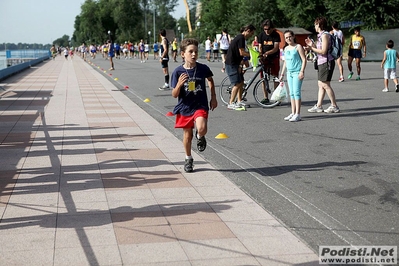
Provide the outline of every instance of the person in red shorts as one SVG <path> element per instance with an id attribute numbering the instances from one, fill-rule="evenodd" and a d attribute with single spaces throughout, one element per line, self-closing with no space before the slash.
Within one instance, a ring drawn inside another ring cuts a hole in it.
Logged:
<path id="1" fill-rule="evenodd" d="M 198 56 L 198 42 L 196 39 L 188 38 L 182 41 L 180 47 L 181 55 L 185 63 L 177 67 L 172 74 L 171 79 L 172 97 L 178 98 L 178 102 L 173 111 L 176 116 L 175 128 L 183 128 L 183 144 L 186 155 L 184 167 L 185 172 L 193 172 L 194 168 L 191 152 L 192 141 L 194 134 L 192 129 L 196 128 L 195 136 L 197 140 L 197 147 L 200 152 L 204 151 L 206 147 L 206 141 L 205 136 L 207 132 L 207 123 L 209 110 L 214 110 L 217 106 L 215 87 L 213 79 L 213 73 L 208 66 L 197 62 Z M 206 87 L 206 79 L 211 93 L 211 100 L 208 102 Z"/>

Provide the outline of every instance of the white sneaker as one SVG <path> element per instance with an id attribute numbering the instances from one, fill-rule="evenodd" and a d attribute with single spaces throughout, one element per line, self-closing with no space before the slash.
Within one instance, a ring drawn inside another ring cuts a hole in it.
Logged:
<path id="1" fill-rule="evenodd" d="M 228 104 L 227 107 L 227 109 L 233 110 L 237 108 L 237 105 L 234 103 L 230 104 Z"/>
<path id="2" fill-rule="evenodd" d="M 301 120 L 301 116 L 298 114 L 294 114 L 296 115 L 293 115 L 291 119 L 287 120 L 290 122 L 297 122 Z"/>
<path id="3" fill-rule="evenodd" d="M 308 112 L 312 113 L 316 113 L 316 112 L 318 113 L 323 112 L 323 108 L 321 107 L 316 106 L 318 105 L 314 105 L 312 108 L 308 109 Z"/>
<path id="4" fill-rule="evenodd" d="M 385 88 L 381 91 L 384 92 L 388 92 L 390 90 L 387 88 Z"/>
<path id="5" fill-rule="evenodd" d="M 158 89 L 161 90 L 168 90 L 169 89 L 169 85 L 165 84 L 163 86 Z"/>
<path id="6" fill-rule="evenodd" d="M 292 112 L 291 114 L 284 118 L 285 121 L 289 121 L 294 115 Z"/>
<path id="7" fill-rule="evenodd" d="M 241 105 L 235 104 L 237 103 L 231 103 L 233 104 L 228 104 L 227 108 L 231 110 L 244 111 L 246 111 L 246 107 Z"/>
<path id="8" fill-rule="evenodd" d="M 237 102 L 236 105 L 241 107 L 245 107 L 248 105 L 242 101 L 241 102 Z"/>
<path id="9" fill-rule="evenodd" d="M 326 113 L 339 113 L 340 111 L 338 107 L 336 106 L 331 106 L 333 105 L 329 106 L 326 110 L 323 111 Z"/>

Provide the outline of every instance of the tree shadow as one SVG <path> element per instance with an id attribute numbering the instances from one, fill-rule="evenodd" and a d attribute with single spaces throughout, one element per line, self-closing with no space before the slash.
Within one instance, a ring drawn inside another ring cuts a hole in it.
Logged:
<path id="1" fill-rule="evenodd" d="M 258 174 L 262 176 L 278 176 L 286 174 L 291 172 L 298 171 L 306 171 L 310 172 L 321 171 L 325 169 L 323 168 L 330 167 L 337 167 L 356 166 L 368 163 L 365 161 L 353 161 L 337 162 L 327 161 L 329 162 L 324 162 L 312 164 L 294 165 L 284 165 L 265 167 L 254 168 L 238 169 L 230 170 L 232 169 L 219 169 L 219 171 L 227 173 L 248 172 L 253 172 Z"/>

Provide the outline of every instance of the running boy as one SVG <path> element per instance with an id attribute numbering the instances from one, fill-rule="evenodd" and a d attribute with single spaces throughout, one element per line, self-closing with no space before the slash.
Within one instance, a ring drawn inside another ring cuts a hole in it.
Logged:
<path id="1" fill-rule="evenodd" d="M 395 82 L 396 92 L 399 92 L 399 87 L 398 80 L 396 76 L 396 61 L 399 60 L 399 55 L 397 51 L 393 49 L 395 43 L 391 40 L 389 40 L 386 45 L 386 50 L 384 51 L 384 55 L 383 59 L 381 63 L 381 68 L 384 69 L 384 82 L 385 88 L 381 91 L 383 92 L 387 92 L 389 91 L 388 87 L 388 83 L 389 79 L 391 79 Z"/>
<path id="2" fill-rule="evenodd" d="M 188 38 L 182 41 L 180 47 L 181 55 L 184 60 L 184 64 L 177 67 L 172 74 L 171 78 L 172 96 L 178 98 L 178 102 L 173 111 L 176 116 L 175 128 L 183 128 L 183 145 L 185 150 L 186 156 L 184 168 L 185 172 L 193 172 L 193 159 L 191 155 L 191 148 L 193 136 L 193 128 L 196 128 L 195 136 L 197 139 L 197 147 L 200 152 L 204 151 L 206 147 L 206 141 L 205 136 L 207 132 L 207 121 L 209 109 L 213 111 L 217 107 L 217 103 L 215 89 L 212 72 L 208 66 L 197 62 L 198 56 L 198 42 L 196 39 Z M 211 99 L 209 104 L 206 89 L 206 79 L 211 93 Z"/>

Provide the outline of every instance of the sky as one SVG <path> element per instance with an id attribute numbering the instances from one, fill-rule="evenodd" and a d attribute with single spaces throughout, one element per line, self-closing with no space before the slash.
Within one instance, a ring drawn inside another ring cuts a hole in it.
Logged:
<path id="1" fill-rule="evenodd" d="M 72 37 L 74 28 L 75 17 L 80 14 L 80 8 L 84 0 L 70 0 L 66 1 L 46 0 L 0 0 L 0 43 L 29 43 L 48 44 L 61 37 L 66 34 Z M 173 17 L 178 18 L 185 16 L 185 8 L 182 0 L 179 0 L 179 4 L 172 15 Z"/>

